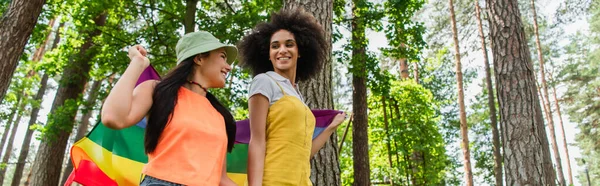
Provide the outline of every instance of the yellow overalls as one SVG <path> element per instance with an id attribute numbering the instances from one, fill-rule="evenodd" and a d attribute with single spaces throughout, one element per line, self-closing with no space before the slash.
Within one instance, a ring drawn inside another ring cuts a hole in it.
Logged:
<path id="1" fill-rule="evenodd" d="M 271 105 L 268 111 L 266 127 L 266 146 L 264 170 L 263 181 L 263 185 L 268 186 L 297 185 L 305 186 L 312 185 L 310 178 L 310 158 L 312 143 L 312 137 L 315 126 L 315 118 L 310 109 L 299 99 L 284 92 L 282 87 L 275 81 L 283 93 L 283 97 Z"/>

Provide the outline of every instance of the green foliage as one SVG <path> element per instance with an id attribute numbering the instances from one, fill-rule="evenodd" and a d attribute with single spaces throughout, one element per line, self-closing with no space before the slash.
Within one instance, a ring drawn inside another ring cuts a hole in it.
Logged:
<path id="1" fill-rule="evenodd" d="M 567 90 L 562 97 L 565 108 L 571 122 L 577 123 L 577 128 L 580 130 L 576 137 L 577 144 L 581 150 L 583 160 L 587 161 L 587 165 L 579 162 L 580 166 L 588 166 L 591 177 L 592 184 L 600 183 L 600 177 L 594 175 L 600 175 L 600 169 L 594 165 L 600 162 L 600 145 L 597 143 L 600 139 L 600 135 L 597 130 L 597 127 L 600 123 L 600 103 L 598 103 L 599 96 L 600 78 L 597 76 L 600 71 L 600 64 L 598 59 L 600 59 L 600 50 L 589 47 L 599 44 L 589 40 L 584 36 L 579 34 L 572 37 L 572 42 L 565 47 L 567 58 L 567 63 L 563 68 L 559 74 L 559 78 L 561 79 L 563 84 L 567 86 Z M 588 181 L 585 177 L 580 177 L 580 181 L 584 183 Z M 584 175 L 582 171 L 579 175 Z"/>
<path id="2" fill-rule="evenodd" d="M 425 32 L 425 28 L 422 23 L 413 21 L 413 16 L 422 8 L 425 3 L 425 0 L 389 0 L 384 3 L 385 13 L 387 16 L 388 23 L 385 30 L 386 36 L 388 39 L 390 47 L 382 49 L 383 53 L 387 56 L 397 59 L 407 58 L 411 61 L 419 61 L 419 56 L 426 45 L 425 41 L 423 39 L 423 35 Z"/>
<path id="3" fill-rule="evenodd" d="M 47 142 L 51 142 L 57 138 L 59 134 L 65 131 L 72 131 L 74 124 L 73 124 L 75 116 L 79 107 L 82 103 L 81 96 L 76 99 L 67 99 L 62 106 L 59 106 L 54 112 L 49 114 L 48 119 L 48 123 L 41 129 L 37 128 L 42 134 L 41 139 Z"/>
<path id="4" fill-rule="evenodd" d="M 577 124 L 579 132 L 575 137 L 582 156 L 577 162 L 579 166 L 584 167 L 585 171 L 580 169 L 577 177 L 580 183 L 587 183 L 586 172 L 589 172 L 590 181 L 592 185 L 596 185 L 600 184 L 600 168 L 597 166 L 600 161 L 600 134 L 597 129 L 600 124 L 600 103 L 597 102 L 600 98 L 600 78 L 598 75 L 600 71 L 600 51 L 597 46 L 600 46 L 600 20 L 600 12 L 597 7 L 600 5 L 600 1 L 596 0 L 566 0 L 557 14 L 562 15 L 566 15 L 558 21 L 570 22 L 579 17 L 589 17 L 589 33 L 585 33 L 579 32 L 567 38 L 571 41 L 561 49 L 565 52 L 558 59 L 565 62 L 557 68 L 558 74 L 555 75 L 558 86 L 563 86 L 566 91 L 561 97 L 561 107 L 565 110 L 569 117 L 570 121 Z"/>
<path id="5" fill-rule="evenodd" d="M 448 162 L 444 141 L 437 125 L 439 118 L 434 116 L 438 105 L 433 99 L 432 93 L 411 80 L 399 81 L 392 80 L 390 94 L 386 99 L 386 116 L 383 115 L 382 95 L 374 95 L 369 97 L 369 124 L 370 140 L 373 174 L 374 180 L 381 181 L 388 179 L 393 179 L 395 183 L 410 183 L 416 185 L 441 185 L 444 179 Z M 388 161 L 388 149 L 392 157 L 392 166 Z M 384 117 L 388 119 L 388 129 L 386 130 Z M 387 142 L 392 148 L 387 149 Z"/>
<path id="6" fill-rule="evenodd" d="M 4 13 L 7 9 L 9 5 L 10 1 L 11 0 L 0 0 L 0 15 L 3 15 Z"/>

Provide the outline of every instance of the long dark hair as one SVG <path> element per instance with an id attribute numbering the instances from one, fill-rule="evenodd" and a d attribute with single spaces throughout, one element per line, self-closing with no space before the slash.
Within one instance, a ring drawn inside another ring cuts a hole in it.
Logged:
<path id="1" fill-rule="evenodd" d="M 148 114 L 148 123 L 145 132 L 145 139 L 144 144 L 146 153 L 150 153 L 154 152 L 158 144 L 159 139 L 163 131 L 170 120 L 169 119 L 173 114 L 174 107 L 177 103 L 178 93 L 179 89 L 186 83 L 189 77 L 191 77 L 193 71 L 196 67 L 193 60 L 195 56 L 193 56 L 183 61 L 174 69 L 167 74 L 156 86 L 153 93 L 153 103 Z M 217 98 L 207 91 L 206 97 L 214 108 L 223 116 L 225 123 L 228 140 L 227 149 L 230 153 L 233 146 L 235 138 L 236 128 L 235 120 L 229 110 L 220 103 Z M 205 57 L 209 55 L 209 51 L 198 55 Z"/>

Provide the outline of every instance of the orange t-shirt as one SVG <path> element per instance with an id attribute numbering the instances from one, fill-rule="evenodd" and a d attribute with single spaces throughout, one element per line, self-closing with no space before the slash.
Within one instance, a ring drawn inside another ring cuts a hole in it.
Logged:
<path id="1" fill-rule="evenodd" d="M 210 103 L 207 98 L 183 87 L 178 90 L 178 98 L 173 113 L 171 121 L 167 124 L 159 139 L 157 147 L 153 153 L 148 154 L 149 161 L 145 167 L 143 173 L 150 176 L 167 181 L 191 186 L 200 185 L 218 185 L 222 174 L 223 163 L 226 153 L 228 141 L 223 117 Z"/>

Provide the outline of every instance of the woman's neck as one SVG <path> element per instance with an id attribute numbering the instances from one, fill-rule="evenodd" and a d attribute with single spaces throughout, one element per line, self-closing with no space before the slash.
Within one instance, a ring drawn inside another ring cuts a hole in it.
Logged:
<path id="1" fill-rule="evenodd" d="M 196 74 L 189 78 L 187 81 L 183 86 L 194 92 L 203 96 L 206 96 L 207 92 L 207 88 L 208 88 L 205 81 L 203 81 L 203 79 L 199 73 L 196 73 Z"/>
<path id="2" fill-rule="evenodd" d="M 296 74 L 296 69 L 292 69 L 284 71 L 276 69 L 274 71 L 278 74 L 289 80 L 293 87 L 294 86 L 295 88 L 296 84 L 296 80 L 295 82 Z"/>

